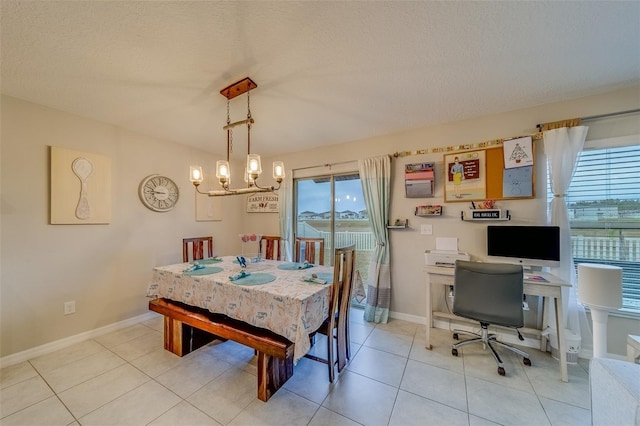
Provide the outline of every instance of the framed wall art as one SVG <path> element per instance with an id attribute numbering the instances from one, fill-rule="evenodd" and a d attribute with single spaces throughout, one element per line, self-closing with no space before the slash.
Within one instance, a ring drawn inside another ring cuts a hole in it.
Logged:
<path id="1" fill-rule="evenodd" d="M 50 224 L 109 224 L 111 219 L 111 159 L 101 155 L 59 147 L 51 146 L 50 152 Z"/>
<path id="2" fill-rule="evenodd" d="M 487 198 L 486 181 L 486 150 L 482 150 L 470 151 L 445 154 L 444 158 L 445 178 L 445 202 L 453 202 L 479 200 L 483 200 Z"/>
<path id="3" fill-rule="evenodd" d="M 222 221 L 222 201 L 221 197 L 211 197 L 205 194 L 202 194 L 195 192 L 195 199 L 196 221 Z"/>

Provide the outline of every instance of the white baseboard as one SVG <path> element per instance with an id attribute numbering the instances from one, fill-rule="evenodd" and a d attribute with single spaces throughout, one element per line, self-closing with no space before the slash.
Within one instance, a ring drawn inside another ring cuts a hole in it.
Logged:
<path id="1" fill-rule="evenodd" d="M 426 325 L 426 317 L 411 315 L 408 314 L 391 311 L 390 310 L 389 316 L 390 318 L 402 320 L 414 323 Z"/>
<path id="2" fill-rule="evenodd" d="M 154 318 L 159 315 L 154 312 L 149 312 L 144 314 L 115 323 L 65 338 L 0 358 L 0 368 L 11 366 L 55 351 L 77 343 L 128 327 L 147 320 Z"/>

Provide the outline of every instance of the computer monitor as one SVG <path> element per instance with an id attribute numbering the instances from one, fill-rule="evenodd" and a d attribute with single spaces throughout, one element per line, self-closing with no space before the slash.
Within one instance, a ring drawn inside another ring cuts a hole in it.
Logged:
<path id="1" fill-rule="evenodd" d="M 506 226 L 487 226 L 487 253 L 489 260 L 494 261 L 522 264 L 524 268 L 537 267 L 558 267 L 560 263 L 560 228 L 556 226 Z"/>

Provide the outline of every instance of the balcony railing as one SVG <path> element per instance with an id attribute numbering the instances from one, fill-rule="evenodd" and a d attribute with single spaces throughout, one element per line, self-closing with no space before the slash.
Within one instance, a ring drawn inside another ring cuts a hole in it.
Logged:
<path id="1" fill-rule="evenodd" d="M 572 247 L 572 251 L 574 258 L 584 258 L 623 261 L 627 261 L 640 262 L 640 238 L 627 237 L 621 238 L 614 237 L 578 236 L 572 236 L 571 241 Z"/>

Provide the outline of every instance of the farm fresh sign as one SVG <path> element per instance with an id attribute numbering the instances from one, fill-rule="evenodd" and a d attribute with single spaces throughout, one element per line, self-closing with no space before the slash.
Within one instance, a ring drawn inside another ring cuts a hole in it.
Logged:
<path id="1" fill-rule="evenodd" d="M 278 213 L 278 195 L 274 193 L 270 193 L 268 194 L 255 194 L 248 197 L 247 204 L 247 212 L 254 213 L 263 212 L 274 213 Z"/>

